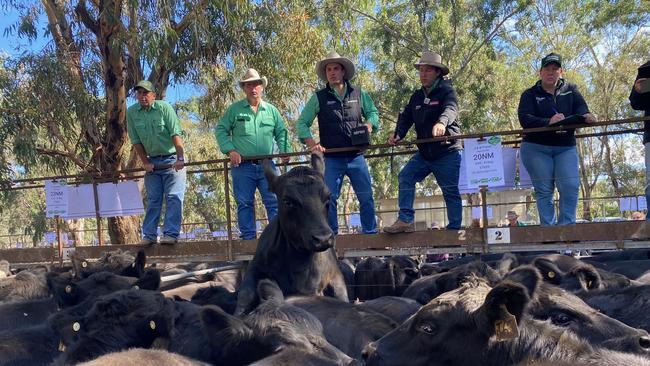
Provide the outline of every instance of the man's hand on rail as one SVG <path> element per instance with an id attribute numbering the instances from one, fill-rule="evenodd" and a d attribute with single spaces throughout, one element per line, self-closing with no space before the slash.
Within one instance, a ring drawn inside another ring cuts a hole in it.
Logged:
<path id="1" fill-rule="evenodd" d="M 150 173 L 154 171 L 154 164 L 150 163 L 145 163 L 143 166 L 143 167 L 147 173 Z"/>
<path id="2" fill-rule="evenodd" d="M 445 133 L 446 128 L 444 124 L 439 122 L 438 122 L 433 126 L 432 133 L 434 137 L 443 136 Z"/>
<path id="3" fill-rule="evenodd" d="M 281 158 L 281 162 L 284 164 L 286 164 L 290 162 L 290 158 L 292 157 L 289 156 L 282 156 Z"/>
<path id="4" fill-rule="evenodd" d="M 388 141 L 387 141 L 389 145 L 394 145 L 401 140 L 401 137 L 397 135 L 395 135 L 390 137 L 389 137 Z"/>
<path id="5" fill-rule="evenodd" d="M 319 144 L 315 142 L 316 141 L 312 138 L 307 138 L 306 137 L 305 142 L 310 152 L 321 151 L 319 152 L 324 152 L 327 150 Z"/>
<path id="6" fill-rule="evenodd" d="M 228 154 L 230 159 L 230 164 L 234 167 L 238 167 L 241 163 L 242 159 L 240 154 L 236 151 L 235 150 L 231 150 Z"/>
<path id="7" fill-rule="evenodd" d="M 555 123 L 564 119 L 566 119 L 565 118 L 564 114 L 560 113 L 556 113 L 556 114 L 552 116 L 549 122 L 549 125 L 551 125 Z"/>
<path id="8" fill-rule="evenodd" d="M 588 123 L 593 123 L 597 122 L 597 120 L 595 116 L 591 113 L 587 113 L 582 116 L 585 118 L 585 122 Z"/>

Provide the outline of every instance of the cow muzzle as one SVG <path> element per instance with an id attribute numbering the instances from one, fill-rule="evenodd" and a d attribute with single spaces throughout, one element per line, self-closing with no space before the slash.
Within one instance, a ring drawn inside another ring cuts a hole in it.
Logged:
<path id="1" fill-rule="evenodd" d="M 331 231 L 329 234 L 321 235 L 312 235 L 312 245 L 313 251 L 318 252 L 322 252 L 327 250 L 331 248 L 334 244 L 334 235 Z"/>

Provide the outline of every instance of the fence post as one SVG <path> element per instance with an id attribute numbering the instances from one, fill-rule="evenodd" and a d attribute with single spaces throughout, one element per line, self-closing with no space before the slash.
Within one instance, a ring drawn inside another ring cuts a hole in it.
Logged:
<path id="1" fill-rule="evenodd" d="M 486 185 L 480 186 L 481 202 L 482 212 L 482 216 L 483 224 L 482 222 L 483 242 L 483 253 L 488 253 L 488 236 L 487 232 L 488 228 L 488 222 L 487 199 L 487 189 L 488 189 Z"/>
<path id="2" fill-rule="evenodd" d="M 225 201 L 226 209 L 227 231 L 228 232 L 227 257 L 228 261 L 232 261 L 233 257 L 232 252 L 232 244 L 233 240 L 232 235 L 232 222 L 230 206 L 229 184 L 228 163 L 229 162 L 225 161 L 223 162 L 224 174 L 224 179 Z"/>
<path id="3" fill-rule="evenodd" d="M 56 223 L 56 233 L 58 246 L 59 264 L 61 268 L 63 265 L 63 244 L 61 239 L 60 218 L 57 214 L 55 217 Z"/>
<path id="4" fill-rule="evenodd" d="M 95 209 L 95 213 L 97 225 L 98 241 L 99 246 L 103 246 L 102 229 L 100 212 L 99 211 L 99 206 L 98 191 L 97 182 L 93 179 L 92 185 L 93 187 L 93 192 Z"/>

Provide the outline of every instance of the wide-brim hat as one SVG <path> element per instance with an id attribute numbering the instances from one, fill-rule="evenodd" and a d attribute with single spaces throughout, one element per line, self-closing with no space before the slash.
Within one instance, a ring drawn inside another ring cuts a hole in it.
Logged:
<path id="1" fill-rule="evenodd" d="M 239 84 L 242 89 L 244 84 L 244 83 L 257 81 L 261 81 L 263 86 L 266 87 L 268 83 L 267 77 L 259 75 L 258 71 L 252 68 L 249 68 L 246 72 L 244 76 L 239 80 Z"/>
<path id="2" fill-rule="evenodd" d="M 508 219 L 513 218 L 517 218 L 519 217 L 517 213 L 514 211 L 507 211 L 506 218 Z"/>
<path id="3" fill-rule="evenodd" d="M 449 68 L 442 63 L 442 57 L 438 54 L 429 51 L 425 51 L 422 55 L 419 62 L 414 64 L 415 68 L 418 68 L 423 65 L 427 65 L 439 68 L 441 71 L 441 76 L 446 76 L 449 72 Z"/>
<path id="4" fill-rule="evenodd" d="M 316 73 L 321 80 L 327 81 L 327 78 L 325 70 L 327 65 L 331 63 L 338 63 L 342 65 L 345 70 L 344 79 L 347 80 L 351 80 L 355 75 L 355 67 L 352 61 L 346 57 L 342 57 L 335 51 L 330 51 L 325 58 L 320 61 L 316 64 Z"/>

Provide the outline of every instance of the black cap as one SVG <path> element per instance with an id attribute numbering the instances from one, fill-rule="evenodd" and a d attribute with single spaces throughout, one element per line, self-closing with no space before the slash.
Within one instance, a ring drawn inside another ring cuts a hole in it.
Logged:
<path id="1" fill-rule="evenodd" d="M 558 66 L 562 67 L 562 57 L 558 54 L 555 53 L 551 53 L 542 58 L 541 63 L 541 67 L 542 69 L 544 67 L 550 63 L 556 63 Z"/>

